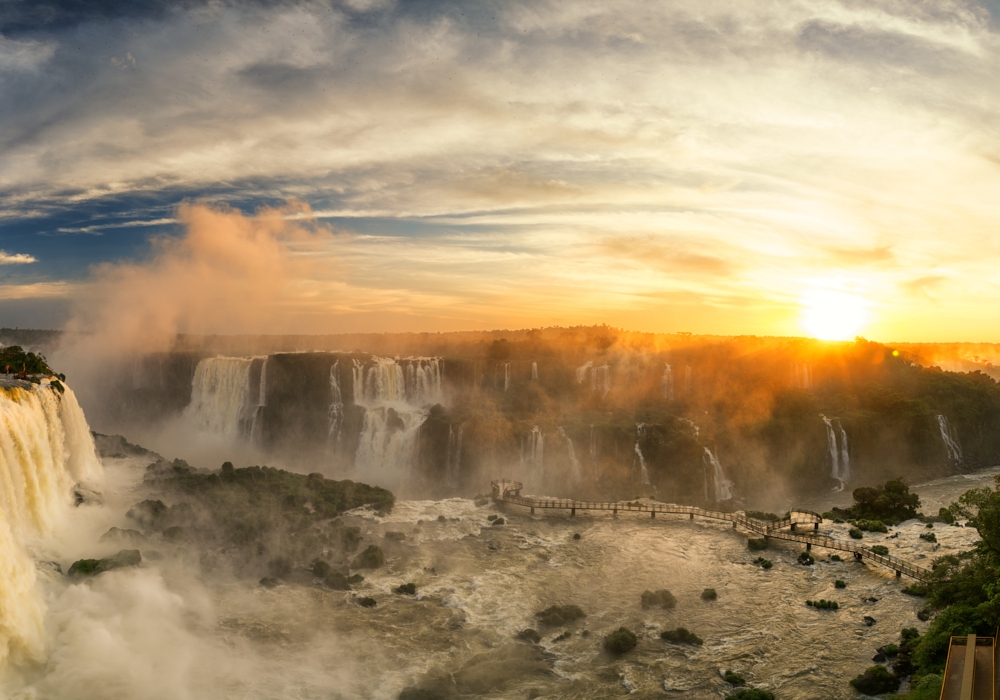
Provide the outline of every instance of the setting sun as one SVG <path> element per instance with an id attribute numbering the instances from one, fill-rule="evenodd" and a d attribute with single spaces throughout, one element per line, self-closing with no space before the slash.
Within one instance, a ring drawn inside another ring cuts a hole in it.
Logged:
<path id="1" fill-rule="evenodd" d="M 848 293 L 827 289 L 810 290 L 801 300 L 802 310 L 801 324 L 810 336 L 825 340 L 845 340 L 855 337 L 864 327 L 868 320 L 867 302 L 861 297 Z"/>

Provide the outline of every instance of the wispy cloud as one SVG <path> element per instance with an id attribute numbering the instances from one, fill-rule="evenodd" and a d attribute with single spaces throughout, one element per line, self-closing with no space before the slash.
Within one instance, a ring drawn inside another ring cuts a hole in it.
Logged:
<path id="1" fill-rule="evenodd" d="M 37 262 L 36 258 L 31 255 L 25 254 L 14 254 L 8 253 L 4 250 L 0 250 L 0 265 L 15 265 L 28 264 Z"/>

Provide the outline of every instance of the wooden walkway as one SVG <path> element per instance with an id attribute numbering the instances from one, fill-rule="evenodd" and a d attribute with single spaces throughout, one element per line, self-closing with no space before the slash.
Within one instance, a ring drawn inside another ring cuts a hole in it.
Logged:
<path id="1" fill-rule="evenodd" d="M 857 560 L 872 562 L 894 570 L 898 579 L 902 574 L 921 581 L 929 580 L 932 571 L 894 556 L 877 554 L 868 547 L 823 536 L 798 534 L 797 529 L 801 526 L 812 526 L 812 532 L 817 531 L 823 519 L 820 515 L 811 511 L 793 509 L 786 518 L 774 522 L 749 518 L 742 512 L 731 513 L 708 510 L 696 507 L 664 503 L 579 501 L 570 499 L 543 499 L 519 494 L 523 486 L 519 481 L 492 481 L 492 497 L 495 502 L 527 507 L 533 514 L 536 508 L 568 510 L 572 516 L 578 511 L 647 512 L 654 518 L 658 514 L 671 514 L 688 515 L 690 520 L 699 517 L 731 522 L 734 529 L 738 527 L 767 538 L 804 543 L 808 552 L 813 546 L 852 553 Z"/>

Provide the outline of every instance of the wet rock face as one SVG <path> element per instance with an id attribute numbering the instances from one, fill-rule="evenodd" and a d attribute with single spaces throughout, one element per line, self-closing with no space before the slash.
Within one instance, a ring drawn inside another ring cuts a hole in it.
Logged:
<path id="1" fill-rule="evenodd" d="M 142 557 L 139 550 L 122 550 L 113 556 L 102 559 L 85 559 L 74 562 L 71 566 L 67 575 L 71 578 L 82 578 L 97 575 L 104 572 L 119 568 L 137 566 L 141 563 Z"/>

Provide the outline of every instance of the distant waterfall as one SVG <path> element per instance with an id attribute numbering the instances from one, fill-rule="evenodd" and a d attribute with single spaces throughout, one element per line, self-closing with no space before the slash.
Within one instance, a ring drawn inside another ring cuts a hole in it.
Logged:
<path id="1" fill-rule="evenodd" d="M 329 420 L 328 435 L 328 441 L 332 442 L 334 446 L 339 445 L 341 438 L 341 430 L 344 418 L 343 401 L 343 397 L 340 384 L 339 369 L 339 359 L 331 366 L 329 374 L 331 394 L 331 402 L 328 411 Z"/>
<path id="2" fill-rule="evenodd" d="M 831 465 L 830 476 L 841 484 L 838 490 L 843 490 L 850 478 L 850 462 L 847 435 L 839 419 L 832 420 L 820 413 L 821 418 L 826 426 L 828 449 Z"/>
<path id="3" fill-rule="evenodd" d="M 249 433 L 256 413 L 256 406 L 251 405 L 250 390 L 250 371 L 253 360 L 249 358 L 216 357 L 201 360 L 197 365 L 192 383 L 192 398 L 184 413 L 198 431 L 224 435 L 233 438 Z M 264 404 L 265 364 L 261 373 L 260 405 Z"/>
<path id="4" fill-rule="evenodd" d="M 352 370 L 354 385 L 354 403 L 363 406 L 377 406 L 385 404 L 408 404 L 414 406 L 419 406 L 436 403 L 443 401 L 440 360 L 436 358 L 414 358 L 399 360 L 391 358 L 373 357 L 369 364 L 363 364 L 354 359 Z"/>
<path id="5" fill-rule="evenodd" d="M 583 384 L 589 376 L 591 392 L 596 392 L 600 391 L 602 398 L 607 396 L 611 388 L 610 377 L 610 366 L 606 364 L 604 365 L 595 367 L 591 361 L 589 361 L 576 369 L 576 379 L 578 384 Z"/>
<path id="6" fill-rule="evenodd" d="M 567 446 L 568 455 L 570 460 L 573 471 L 573 476 L 575 483 L 579 484 L 582 480 L 582 472 L 580 464 L 575 454 L 574 446 L 571 438 L 566 433 L 562 426 L 557 429 L 558 435 L 564 440 Z"/>
<path id="7" fill-rule="evenodd" d="M 538 380 L 538 369 L 537 362 L 532 362 L 531 373 L 531 380 Z"/>
<path id="8" fill-rule="evenodd" d="M 432 403 L 440 403 L 443 399 L 441 361 L 437 358 L 412 358 L 404 361 L 405 375 L 405 385 L 404 389 L 407 401 L 416 405 Z"/>
<path id="9" fill-rule="evenodd" d="M 501 370 L 502 374 L 503 391 L 507 392 L 509 388 L 511 376 L 510 372 L 511 364 L 510 362 L 501 362 L 496 365 L 494 373 L 494 388 L 499 388 L 501 377 Z"/>
<path id="10" fill-rule="evenodd" d="M 938 414 L 936 417 L 947 453 L 948 459 L 956 463 L 961 463 L 963 460 L 963 454 L 957 432 L 954 427 L 944 415 Z"/>
<path id="11" fill-rule="evenodd" d="M 86 420 L 73 392 L 67 386 L 62 394 L 48 385 L 6 381 L 0 387 L 0 669 L 10 660 L 16 662 L 41 661 L 45 643 L 44 613 L 45 601 L 36 586 L 36 567 L 26 546 L 35 538 L 51 533 L 65 511 L 71 507 L 73 486 L 82 481 L 96 487 L 103 473 Z"/>
<path id="12" fill-rule="evenodd" d="M 640 440 L 645 434 L 645 423 L 637 423 L 637 439 L 634 448 L 641 470 L 642 485 L 650 485 L 650 482 L 646 462 L 640 446 Z"/>
<path id="13" fill-rule="evenodd" d="M 593 366 L 593 362 L 589 361 L 576 369 L 576 380 L 578 384 L 583 384 Z"/>
<path id="14" fill-rule="evenodd" d="M 527 466 L 529 466 L 534 474 L 541 475 L 544 473 L 544 435 L 538 426 L 533 426 L 529 437 Z"/>
<path id="15" fill-rule="evenodd" d="M 704 458 L 707 464 L 711 466 L 713 472 L 714 496 L 716 502 L 726 501 L 732 499 L 734 494 L 733 482 L 727 479 L 721 464 L 715 453 L 707 447 L 704 447 Z"/>
<path id="16" fill-rule="evenodd" d="M 805 364 L 801 365 L 793 363 L 791 372 L 792 376 L 792 386 L 797 388 L 810 389 L 813 387 L 812 369 L 810 365 Z"/>
<path id="17" fill-rule="evenodd" d="M 674 382 L 672 369 L 670 364 L 666 364 L 661 381 L 661 386 L 663 398 L 670 400 L 674 400 Z"/>

